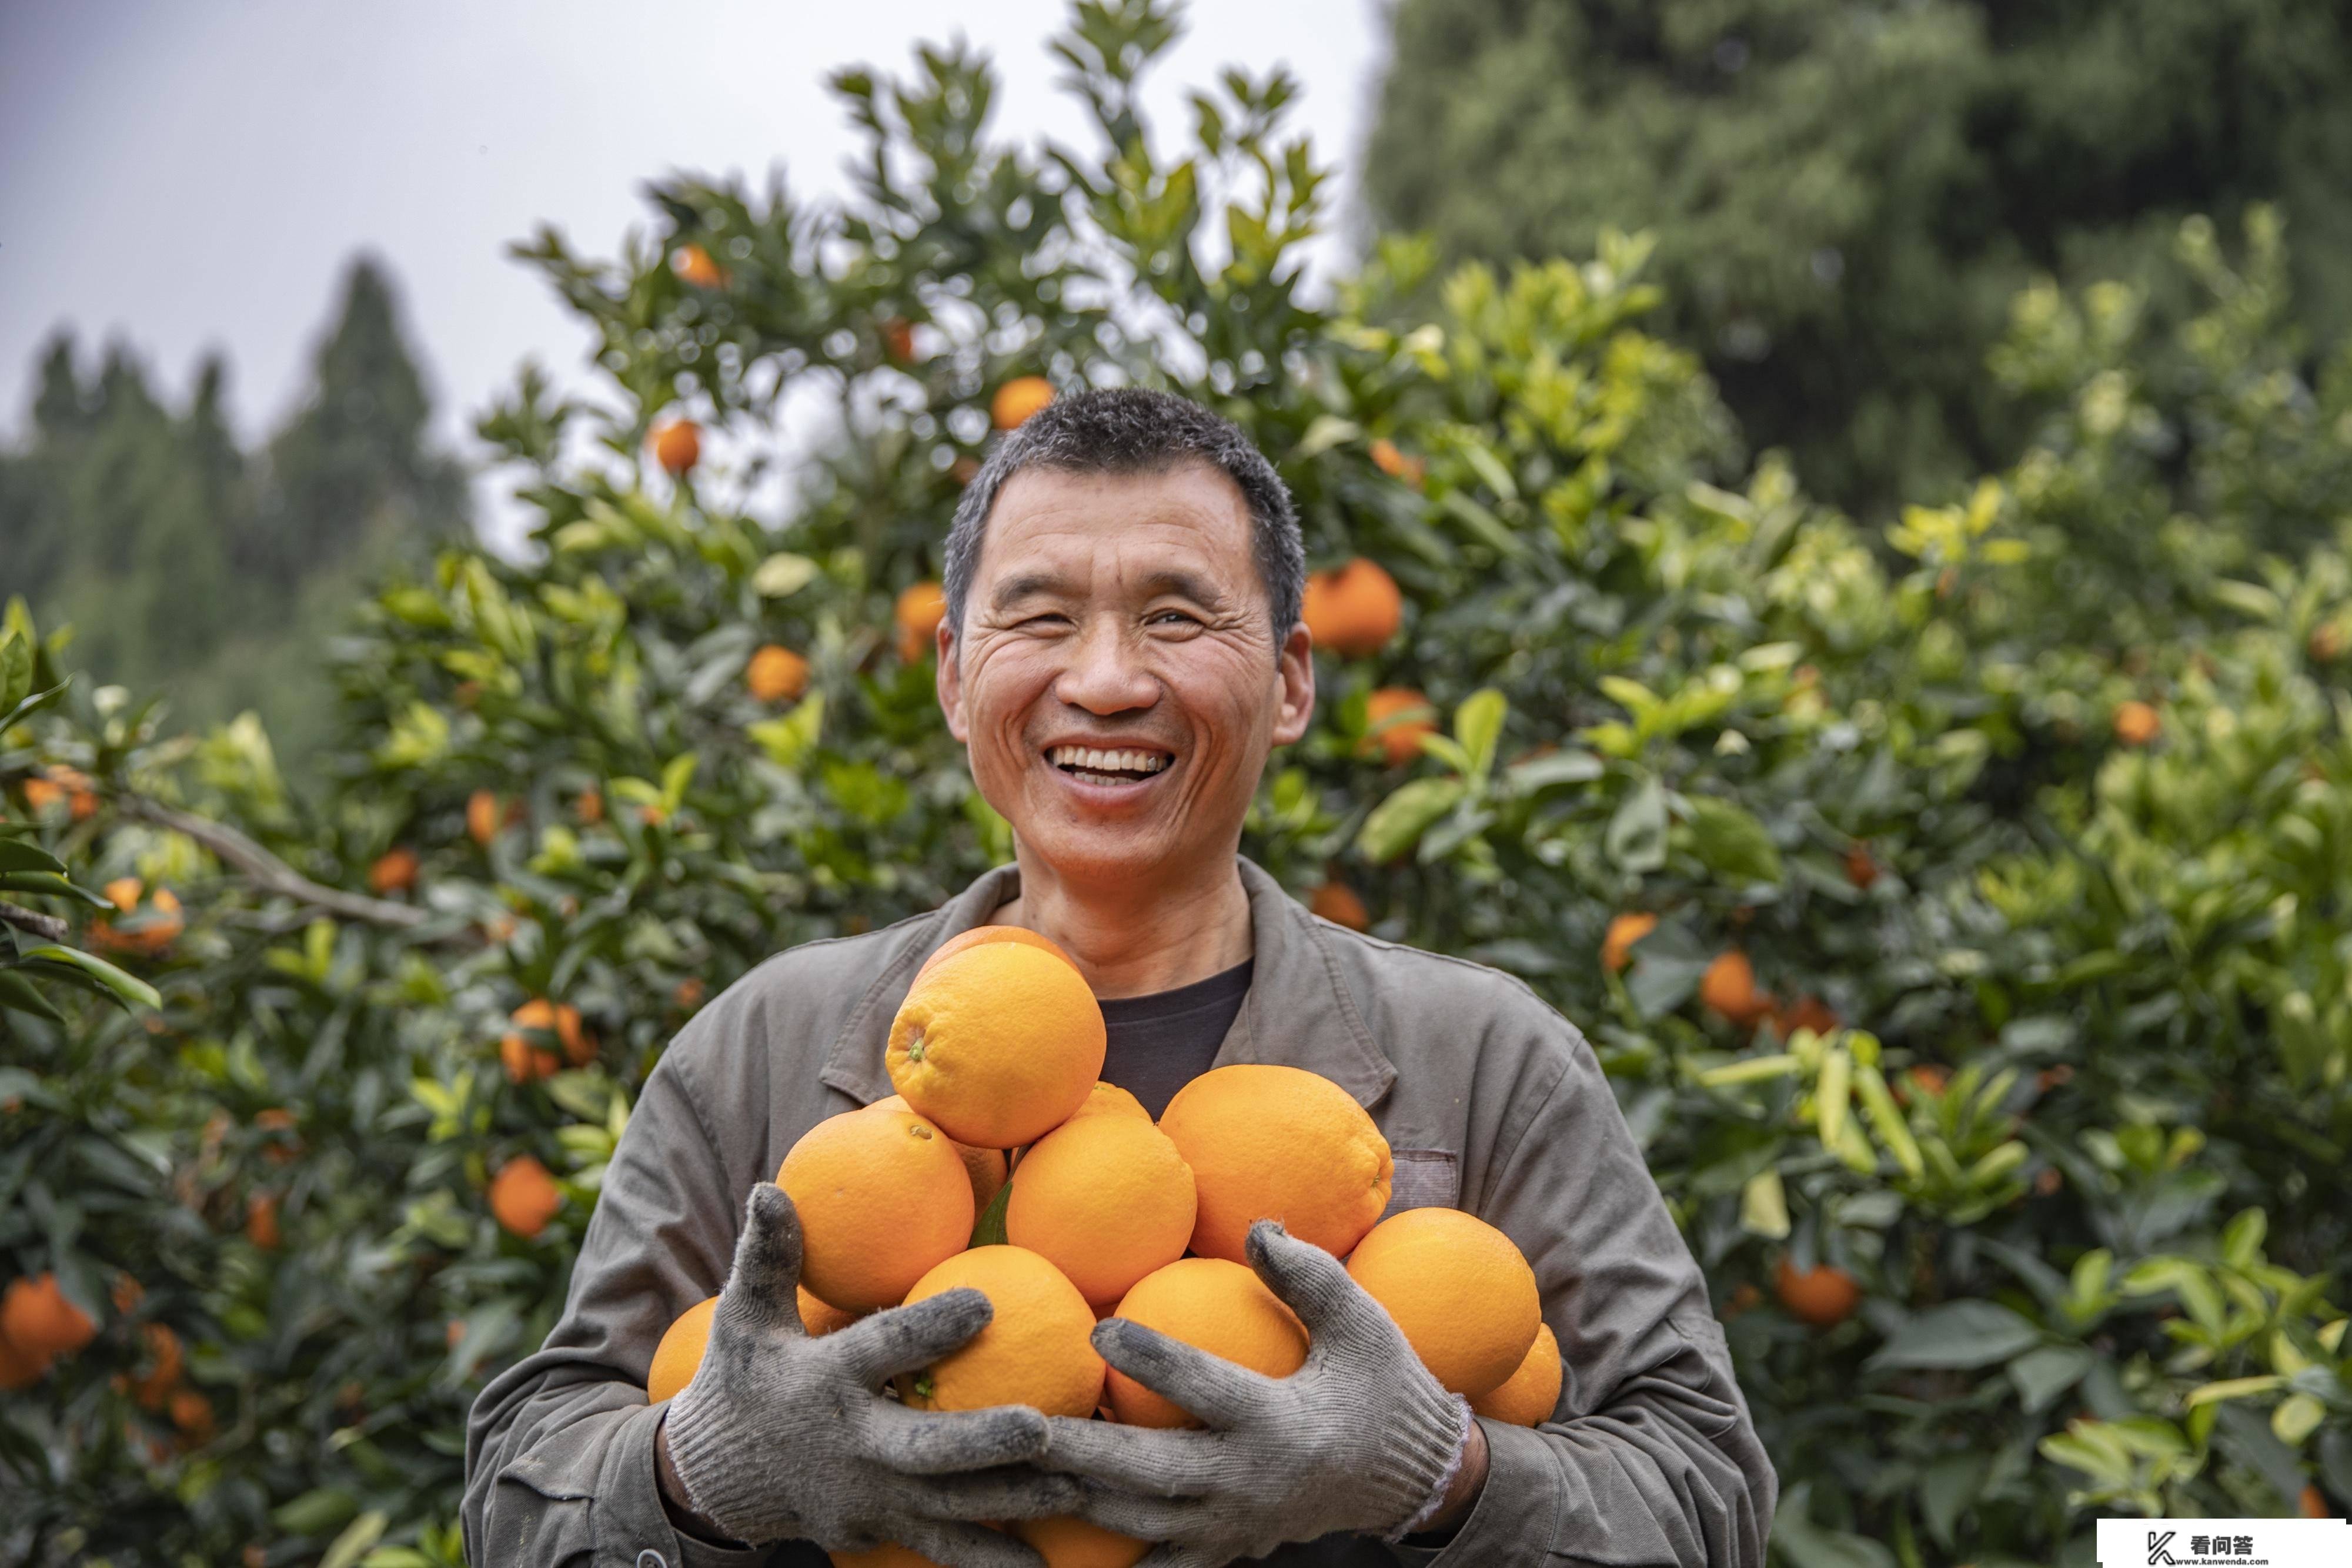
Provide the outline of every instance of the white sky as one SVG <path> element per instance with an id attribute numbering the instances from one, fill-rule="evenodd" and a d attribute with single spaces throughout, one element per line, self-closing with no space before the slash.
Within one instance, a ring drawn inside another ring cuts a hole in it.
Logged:
<path id="1" fill-rule="evenodd" d="M 964 37 L 993 57 L 1002 82 L 992 124 L 1003 140 L 1043 131 L 1078 142 L 1084 124 L 1043 44 L 1066 16 L 1066 0 L 868 0 L 865 5 L 702 0 L 691 6 L 590 0 L 409 0 L 394 6 L 264 0 L 0 0 L 0 440 L 14 442 L 29 410 L 36 353 L 55 327 L 71 325 L 89 363 L 100 342 L 127 340 L 176 407 L 205 350 L 224 350 L 231 368 L 231 418 L 248 441 L 279 422 L 303 390 L 311 340 L 325 324 L 345 260 L 362 247 L 389 262 L 447 444 L 472 455 L 471 419 L 531 353 L 572 385 L 586 381 L 587 337 L 503 246 L 551 221 L 584 254 L 612 255 L 627 227 L 649 222 L 642 182 L 674 170 L 743 173 L 755 193 L 780 162 L 800 197 L 845 192 L 842 165 L 856 143 L 823 78 L 848 63 L 903 74 L 914 43 Z M 1181 95 L 1230 63 L 1256 72 L 1285 62 L 1305 87 L 1292 121 L 1348 173 L 1367 125 L 1386 34 L 1375 0 L 1193 0 L 1185 36 L 1151 80 L 1163 135 L 1186 128 Z M 501 507 L 487 485 L 480 500 L 498 533 Z"/>

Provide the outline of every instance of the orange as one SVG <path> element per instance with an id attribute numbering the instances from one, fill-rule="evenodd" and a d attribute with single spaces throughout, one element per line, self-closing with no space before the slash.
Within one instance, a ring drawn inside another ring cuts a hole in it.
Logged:
<path id="1" fill-rule="evenodd" d="M 369 883 L 372 891 L 380 895 L 413 890 L 417 883 L 420 863 L 416 851 L 404 847 L 395 847 L 376 859 L 370 867 Z"/>
<path id="2" fill-rule="evenodd" d="M 169 1418 L 191 1444 L 199 1444 L 209 1439 L 215 1429 L 215 1411 L 210 1400 L 198 1390 L 183 1386 L 172 1394 L 168 1401 Z"/>
<path id="3" fill-rule="evenodd" d="M 53 1271 L 46 1271 L 35 1278 L 13 1280 L 0 1296 L 0 1335 L 22 1355 L 41 1359 L 76 1354 L 88 1344 L 97 1333 L 97 1325 L 89 1314 L 65 1296 Z"/>
<path id="4" fill-rule="evenodd" d="M 1087 1097 L 1105 1061 L 1106 1032 L 1101 1012 L 1084 977 L 1071 963 L 1028 943 L 1001 941 L 981 943 L 919 973 L 890 1027 L 886 1061 L 893 1085 L 911 1104 L 959 1143 L 1008 1149 L 1031 1143 L 1066 1120 Z"/>
<path id="5" fill-rule="evenodd" d="M 775 1177 L 798 1209 L 803 1241 L 803 1284 L 817 1298 L 838 1309 L 858 1312 L 898 1303 L 918 1281 L 968 1243 L 975 1217 L 971 1185 L 952 1144 L 936 1124 L 911 1112 L 879 1105 L 832 1116 L 812 1127 L 789 1150 Z"/>
<path id="6" fill-rule="evenodd" d="M 47 1354 L 37 1354 L 19 1349 L 5 1337 L 0 1337 L 0 1392 L 18 1392 L 34 1385 L 48 1372 L 53 1358 Z"/>
<path id="7" fill-rule="evenodd" d="M 914 327 L 906 318 L 894 316 L 886 319 L 880 326 L 880 335 L 886 354 L 893 362 L 903 365 L 912 361 L 915 354 Z"/>
<path id="8" fill-rule="evenodd" d="M 101 890 L 104 896 L 119 912 L 127 914 L 134 910 L 139 901 L 143 883 L 138 877 L 122 877 L 108 881 Z"/>
<path id="9" fill-rule="evenodd" d="M 491 1211 L 501 1226 L 522 1239 L 536 1238 L 562 1207 L 562 1196 L 551 1174 L 536 1157 L 523 1155 L 501 1166 L 489 1186 Z"/>
<path id="10" fill-rule="evenodd" d="M 1426 462 L 1422 457 L 1406 455 L 1387 438 L 1376 438 L 1370 444 L 1369 454 L 1376 467 L 1390 476 L 1401 480 L 1415 489 L 1421 488 L 1425 478 Z"/>
<path id="11" fill-rule="evenodd" d="M 501 805 L 496 794 L 488 789 L 478 789 L 469 797 L 466 810 L 466 819 L 468 834 L 478 844 L 487 848 L 498 831 L 502 815 Z"/>
<path id="12" fill-rule="evenodd" d="M 971 1185 L 976 1210 L 984 1210 L 995 1197 L 1007 1180 L 1009 1166 L 1005 1151 L 956 1144 L 950 1140 L 962 1162 Z M 902 1095 L 894 1094 L 874 1103 L 877 1106 L 912 1112 Z"/>
<path id="13" fill-rule="evenodd" d="M 1269 1377 L 1286 1377 L 1304 1364 L 1309 1338 L 1294 1314 L 1249 1268 L 1222 1259 L 1182 1258 L 1142 1279 L 1118 1303 L 1116 1315 Z M 1111 1367 L 1107 1377 L 1107 1399 L 1115 1419 L 1127 1424 L 1158 1427 L 1184 1427 L 1202 1425 L 1194 1416 L 1160 1394 Z"/>
<path id="14" fill-rule="evenodd" d="M 1652 933 L 1659 923 L 1656 914 L 1646 912 L 1626 912 L 1613 917 L 1607 930 L 1601 950 L 1602 966 L 1611 973 L 1622 972 L 1631 961 L 1631 951 L 1634 945 Z"/>
<path id="15" fill-rule="evenodd" d="M 1302 618 L 1316 646 L 1328 648 L 1343 658 L 1370 656 L 1386 646 L 1401 628 L 1402 601 L 1398 585 L 1381 565 L 1366 558 L 1356 557 L 1336 570 L 1310 573 L 1304 589 Z"/>
<path id="16" fill-rule="evenodd" d="M 1839 1028 L 1841 1020 L 1830 1008 L 1816 996 L 1803 995 L 1793 1003 L 1784 1006 L 1773 1001 L 1768 1010 L 1776 1030 L 1784 1040 L 1792 1038 L 1799 1030 L 1810 1030 L 1818 1035 L 1827 1035 Z"/>
<path id="17" fill-rule="evenodd" d="M 1048 1568 L 1129 1568 L 1150 1550 L 1150 1543 L 1118 1535 L 1082 1519 L 1064 1516 L 1015 1522 L 1012 1527 L 1014 1535 L 1043 1557 Z"/>
<path id="18" fill-rule="evenodd" d="M 834 1307 L 810 1293 L 805 1286 L 796 1286 L 796 1306 L 803 1329 L 812 1337 L 821 1337 L 839 1330 L 856 1321 L 862 1314 L 845 1311 Z"/>
<path id="19" fill-rule="evenodd" d="M 659 1403 L 681 1392 L 691 1381 L 703 1359 L 719 1299 L 715 1294 L 688 1308 L 673 1322 L 658 1343 L 646 1376 L 647 1402 Z"/>
<path id="20" fill-rule="evenodd" d="M 604 802 L 600 789 L 592 785 L 582 791 L 575 800 L 575 814 L 582 824 L 593 826 L 604 821 L 605 815 Z"/>
<path id="21" fill-rule="evenodd" d="M 1420 737 L 1434 733 L 1433 710 L 1420 692 L 1404 687 L 1383 687 L 1371 692 L 1366 706 L 1368 731 L 1360 749 L 1381 753 L 1391 767 L 1407 765 L 1421 754 Z"/>
<path id="22" fill-rule="evenodd" d="M 1867 891 L 1878 878 L 1881 870 L 1866 842 L 1858 841 L 1847 850 L 1844 861 L 1845 874 L 1851 885 L 1861 891 Z"/>
<path id="23" fill-rule="evenodd" d="M 1190 1240 L 1197 1213 L 1192 1174 L 1168 1136 L 1149 1122 L 1118 1113 L 1075 1116 L 1029 1147 L 1013 1179 L 1005 1212 L 1006 1239 L 1040 1254 L 1064 1272 L 1091 1305 L 1115 1302 L 1143 1277 L 1181 1257 Z"/>
<path id="24" fill-rule="evenodd" d="M 1703 1005 L 1742 1030 L 1754 1026 L 1774 1004 L 1770 996 L 1757 989 L 1752 964 L 1744 954 L 1734 948 L 1717 956 L 1703 974 L 1698 993 Z"/>
<path id="25" fill-rule="evenodd" d="M 1509 1424 L 1533 1427 L 1552 1416 L 1564 1380 L 1564 1368 L 1555 1334 L 1548 1323 L 1539 1323 L 1536 1339 L 1517 1369 L 1501 1385 L 1473 1402 L 1474 1413 Z"/>
<path id="26" fill-rule="evenodd" d="M 698 465 L 700 454 L 700 434 L 698 426 L 692 421 L 681 418 L 667 423 L 654 434 L 652 445 L 655 456 L 660 466 L 674 477 L 683 476 Z"/>
<path id="27" fill-rule="evenodd" d="M 1371 1228 L 1389 1200 L 1393 1170 L 1391 1150 L 1369 1114 L 1337 1083 L 1298 1068 L 1268 1064 L 1237 1064 L 1211 1070 L 1185 1085 L 1170 1103 L 1159 1124 L 1193 1170 L 1199 1203 L 1191 1248 L 1198 1254 L 1242 1263 L 1248 1228 L 1260 1218 L 1276 1218 L 1292 1236 L 1344 1257 Z"/>
<path id="28" fill-rule="evenodd" d="M 250 1244 L 261 1250 L 277 1250 L 282 1243 L 276 1196 L 266 1191 L 255 1191 L 248 1195 L 245 1233 Z"/>
<path id="29" fill-rule="evenodd" d="M 723 286 L 727 276 L 701 245 L 690 244 L 678 247 L 670 257 L 673 269 L 682 280 L 696 287 L 714 288 Z"/>
<path id="30" fill-rule="evenodd" d="M 997 388 L 991 403 L 992 420 L 996 429 L 1007 432 L 1016 428 L 1053 401 L 1055 390 L 1045 378 L 1034 375 L 1014 378 Z"/>
<path id="31" fill-rule="evenodd" d="M 917 663 L 934 646 L 936 631 L 946 615 L 946 601 L 943 586 L 936 581 L 926 580 L 910 585 L 898 596 L 894 607 L 898 654 L 905 663 Z"/>
<path id="32" fill-rule="evenodd" d="M 826 1554 L 833 1568 L 942 1568 L 932 1560 L 894 1542 L 886 1542 L 871 1550 L 861 1552 L 829 1550 Z"/>
<path id="33" fill-rule="evenodd" d="M 2128 700 L 2117 706 L 2113 716 L 2114 734 L 2124 745 L 2134 747 L 2147 746 L 2157 737 L 2161 728 L 2161 719 L 2157 708 L 2143 701 Z"/>
<path id="34" fill-rule="evenodd" d="M 533 998 L 518 1007 L 510 1015 L 510 1021 L 518 1027 L 501 1039 L 500 1055 L 509 1080 L 520 1084 L 552 1075 L 560 1069 L 556 1050 L 532 1038 L 529 1031 L 552 1036 L 560 1043 L 563 1061 L 574 1067 L 584 1067 L 595 1060 L 597 1049 L 594 1040 L 585 1033 L 578 1009 L 569 1004 L 554 1004 L 544 998 Z"/>
<path id="35" fill-rule="evenodd" d="M 1072 1115 L 1071 1120 L 1098 1114 L 1109 1114 L 1138 1119 L 1149 1124 L 1151 1120 L 1150 1114 L 1132 1093 L 1115 1084 L 1098 1081 L 1091 1089 L 1087 1099 Z"/>
<path id="36" fill-rule="evenodd" d="M 1402 1210 L 1371 1229 L 1347 1261 L 1349 1275 L 1388 1311 L 1427 1368 L 1447 1389 L 1475 1399 L 1497 1388 L 1519 1368 L 1541 1325 L 1541 1300 L 1533 1270 L 1507 1235 L 1473 1216 L 1453 1208 L 1423 1207 Z"/>
<path id="37" fill-rule="evenodd" d="M 2326 1519 L 2333 1517 L 2326 1498 L 2317 1486 L 2308 1484 L 2302 1489 L 2298 1498 L 2298 1512 L 2301 1517 L 2308 1519 Z"/>
<path id="38" fill-rule="evenodd" d="M 166 1325 L 152 1322 L 141 1325 L 141 1333 L 152 1367 L 131 1385 L 135 1402 L 150 1411 L 161 1410 L 179 1383 L 184 1365 L 183 1346 L 177 1334 Z"/>
<path id="39" fill-rule="evenodd" d="M 905 1298 L 907 1305 L 961 1286 L 981 1290 L 995 1308 L 992 1319 L 975 1337 L 922 1372 L 899 1378 L 901 1395 L 915 1408 L 954 1412 L 1014 1404 L 1030 1406 L 1049 1415 L 1087 1417 L 1100 1402 L 1106 1366 L 1089 1341 L 1097 1320 L 1075 1285 L 1045 1258 L 1023 1247 L 993 1244 L 959 1253 L 925 1273 Z"/>
<path id="40" fill-rule="evenodd" d="M 1016 942 L 1046 951 L 1076 967 L 1066 951 L 1049 938 L 1023 927 L 1005 925 L 984 925 L 972 928 L 950 938 L 928 956 L 918 971 L 918 978 L 947 958 L 972 947 L 993 942 Z"/>
<path id="41" fill-rule="evenodd" d="M 1817 1328 L 1826 1329 L 1836 1326 L 1853 1314 L 1862 1297 L 1861 1287 L 1852 1275 L 1833 1265 L 1821 1264 L 1800 1274 L 1784 1254 L 1775 1266 L 1775 1290 L 1783 1306 L 1792 1316 Z"/>
<path id="42" fill-rule="evenodd" d="M 1309 898 L 1309 910 L 1318 917 L 1357 931 L 1366 931 L 1370 925 L 1370 915 L 1360 896 L 1344 883 L 1328 882 L 1315 888 Z"/>
<path id="43" fill-rule="evenodd" d="M 795 699 L 804 692 L 809 683 L 810 665 L 804 657 L 782 644 L 770 643 L 761 646 L 752 653 L 746 669 L 745 682 L 753 698 L 767 705 Z"/>

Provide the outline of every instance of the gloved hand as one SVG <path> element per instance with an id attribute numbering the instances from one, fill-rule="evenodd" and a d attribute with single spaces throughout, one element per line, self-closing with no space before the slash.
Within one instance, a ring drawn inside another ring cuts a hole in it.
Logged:
<path id="1" fill-rule="evenodd" d="M 891 1540 L 950 1568 L 1037 1568 L 1040 1559 L 1019 1542 L 971 1521 L 1036 1518 L 1070 1511 L 1081 1489 L 1073 1479 L 1031 1468 L 1048 1448 L 1045 1416 L 1023 1406 L 948 1414 L 914 1412 L 877 1392 L 892 1375 L 925 1367 L 973 1336 L 992 1319 L 992 1303 L 977 1290 L 952 1290 L 908 1307 L 883 1310 L 820 1339 L 805 1334 L 794 1294 L 803 1254 L 796 1211 L 781 1187 L 763 1182 L 751 1191 L 730 1278 L 715 1310 L 705 1355 L 691 1383 L 672 1399 L 665 1422 L 669 1458 L 692 1509 L 734 1539 L 761 1545 L 796 1536 L 833 1551 L 865 1551 Z"/>
<path id="2" fill-rule="evenodd" d="M 1294 1311 L 1311 1337 L 1308 1356 L 1297 1374 L 1275 1380 L 1122 1319 L 1108 1319 L 1094 1330 L 1093 1343 L 1108 1363 L 1207 1421 L 1207 1429 L 1154 1429 L 1066 1417 L 1054 1417 L 1045 1467 L 1087 1479 L 1077 1512 L 1108 1530 L 1164 1544 L 1139 1568 L 1217 1568 L 1237 1558 L 1263 1556 L 1283 1543 L 1345 1531 L 1398 1539 L 1435 1511 L 1461 1461 L 1470 1429 L 1470 1407 L 1429 1374 L 1391 1318 L 1331 1255 L 1261 1219 L 1247 1238 L 1249 1261 L 1266 1285 Z"/>

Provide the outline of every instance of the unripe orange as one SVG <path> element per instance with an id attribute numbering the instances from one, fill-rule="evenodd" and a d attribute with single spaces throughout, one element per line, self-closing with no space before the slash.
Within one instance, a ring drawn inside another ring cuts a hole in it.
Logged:
<path id="1" fill-rule="evenodd" d="M 1054 386 L 1043 377 L 1034 375 L 1016 378 L 1005 382 L 998 388 L 992 401 L 992 417 L 995 429 L 1011 432 L 1051 402 L 1055 395 Z"/>
<path id="2" fill-rule="evenodd" d="M 700 454 L 700 430 L 693 421 L 680 418 L 666 424 L 653 436 L 654 454 L 659 465 L 673 477 L 682 476 L 697 465 Z"/>

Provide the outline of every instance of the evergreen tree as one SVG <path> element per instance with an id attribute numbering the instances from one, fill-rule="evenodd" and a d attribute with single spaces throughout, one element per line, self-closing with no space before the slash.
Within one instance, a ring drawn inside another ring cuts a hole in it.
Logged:
<path id="1" fill-rule="evenodd" d="M 1850 504 L 1876 508 L 2005 460 L 2025 434 L 2019 413 L 1990 395 L 1981 371 L 2013 297 L 2037 275 L 2168 284 L 2171 237 L 2185 214 L 2209 213 L 2227 231 L 2251 202 L 2276 200 L 2295 232 L 2295 294 L 2318 341 L 2340 337 L 2352 312 L 2352 12 L 2335 0 L 1400 0 L 1392 57 L 1365 167 L 1368 202 L 1383 225 L 1431 230 L 1452 256 L 1586 254 L 1604 225 L 1654 230 L 1675 329 L 1701 350 L 1753 439 L 1794 447 L 1809 481 Z"/>

